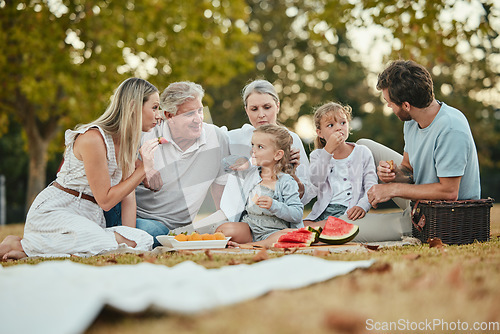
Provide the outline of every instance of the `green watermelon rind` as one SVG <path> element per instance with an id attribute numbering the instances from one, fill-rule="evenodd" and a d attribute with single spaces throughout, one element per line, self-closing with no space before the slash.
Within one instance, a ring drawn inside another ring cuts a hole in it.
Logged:
<path id="1" fill-rule="evenodd" d="M 356 237 L 359 232 L 359 226 L 355 225 L 353 225 L 353 227 L 349 233 L 344 235 L 340 237 L 334 236 L 327 236 L 322 233 L 319 237 L 319 241 L 329 244 L 336 245 L 344 244 L 352 240 Z"/>
<path id="2" fill-rule="evenodd" d="M 313 242 L 311 243 L 317 243 L 319 239 L 319 237 L 323 229 L 319 226 L 317 227 L 307 226 L 307 230 L 315 234 L 315 238 Z"/>

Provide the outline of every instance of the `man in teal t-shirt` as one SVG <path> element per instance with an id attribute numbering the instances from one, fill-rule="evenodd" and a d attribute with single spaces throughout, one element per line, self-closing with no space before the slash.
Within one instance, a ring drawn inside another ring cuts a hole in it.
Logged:
<path id="1" fill-rule="evenodd" d="M 388 105 L 401 120 L 405 122 L 404 127 L 405 148 L 401 164 L 391 169 L 389 163 L 384 160 L 380 161 L 377 170 L 378 178 L 386 184 L 374 185 L 368 192 L 369 201 L 374 208 L 380 203 L 396 197 L 413 200 L 423 199 L 430 200 L 456 200 L 477 199 L 481 198 L 479 168 L 475 143 L 467 120 L 463 113 L 435 99 L 433 89 L 433 82 L 429 72 L 422 66 L 412 61 L 399 60 L 392 63 L 379 75 L 377 89 L 381 90 Z"/>
<path id="2" fill-rule="evenodd" d="M 413 169 L 414 184 L 431 184 L 440 183 L 442 178 L 457 178 L 453 181 L 460 179 L 457 199 L 480 199 L 479 168 L 475 144 L 466 118 L 462 112 L 443 103 L 437 102 L 442 106 L 431 124 L 425 128 L 421 128 L 415 120 L 405 122 L 404 129 L 405 147 L 404 151 L 408 153 L 409 162 Z M 450 193 L 451 199 L 455 199 L 456 183 Z"/>

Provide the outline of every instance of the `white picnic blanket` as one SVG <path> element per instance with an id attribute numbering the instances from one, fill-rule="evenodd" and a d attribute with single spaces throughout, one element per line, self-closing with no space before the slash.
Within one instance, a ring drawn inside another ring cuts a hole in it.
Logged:
<path id="1" fill-rule="evenodd" d="M 190 314 L 251 299 L 276 289 L 293 289 L 302 287 L 348 273 L 357 268 L 367 268 L 375 261 L 331 261 L 311 256 L 294 254 L 247 265 L 243 264 L 223 267 L 219 269 L 207 269 L 190 261 L 183 262 L 173 267 L 144 263 L 133 265 L 116 265 L 101 267 L 80 264 L 69 261 L 49 261 L 34 265 L 20 265 L 4 268 L 0 266 L 0 333 L 46 333 L 55 334 L 82 333 L 89 327 L 106 304 L 125 312 L 137 312 L 149 309 Z"/>

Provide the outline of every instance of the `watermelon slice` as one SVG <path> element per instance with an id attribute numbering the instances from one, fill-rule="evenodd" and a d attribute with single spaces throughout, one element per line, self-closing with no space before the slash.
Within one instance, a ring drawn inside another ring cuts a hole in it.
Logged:
<path id="1" fill-rule="evenodd" d="M 322 227 L 320 226 L 317 227 L 307 226 L 307 230 L 314 233 L 315 235 L 315 240 L 312 242 L 314 243 L 318 242 L 319 238 L 320 235 L 322 231 Z"/>
<path id="2" fill-rule="evenodd" d="M 158 136 L 158 140 L 159 144 L 163 144 L 168 143 L 168 140 L 165 138 L 160 136 L 159 138 Z"/>
<path id="3" fill-rule="evenodd" d="M 305 243 L 291 242 L 276 242 L 278 243 L 274 243 L 272 247 L 277 248 L 293 248 L 304 247 L 308 247 L 309 245 Z"/>
<path id="4" fill-rule="evenodd" d="M 300 228 L 300 229 L 293 231 L 287 233 L 279 237 L 278 242 L 279 243 L 283 242 L 287 243 L 291 242 L 298 243 L 302 243 L 307 245 L 305 246 L 309 246 L 312 242 L 314 242 L 316 238 L 316 233 L 312 232 L 305 228 Z"/>
<path id="5" fill-rule="evenodd" d="M 319 237 L 319 241 L 330 244 L 343 244 L 348 242 L 354 239 L 359 232 L 359 227 L 356 225 L 348 223 L 341 219 L 331 216 L 327 220 L 323 229 Z"/>

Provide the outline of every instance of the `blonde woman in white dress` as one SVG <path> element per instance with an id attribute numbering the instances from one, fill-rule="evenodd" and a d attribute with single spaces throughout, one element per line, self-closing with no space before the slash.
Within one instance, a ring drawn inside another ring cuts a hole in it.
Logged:
<path id="1" fill-rule="evenodd" d="M 42 256 L 46 257 L 76 255 L 81 256 L 89 256 L 118 248 L 120 244 L 140 250 L 150 250 L 153 242 L 152 236 L 143 231 L 135 228 L 136 214 L 135 188 L 141 182 L 148 179 L 155 172 L 153 168 L 153 153 L 158 146 L 158 139 L 153 139 L 144 143 L 139 150 L 142 160 L 138 160 L 138 150 L 142 131 L 149 131 L 158 123 L 160 106 L 158 89 L 147 81 L 136 78 L 129 78 L 120 84 L 105 112 L 96 120 L 88 124 L 78 126 L 75 130 L 67 130 L 65 134 L 66 147 L 63 164 L 55 180 L 36 197 L 28 211 L 23 238 L 8 235 L 0 245 L 0 260 L 17 259 L 29 256 Z M 103 210 L 107 211 L 121 201 L 123 210 L 123 226 L 106 228 Z"/>

